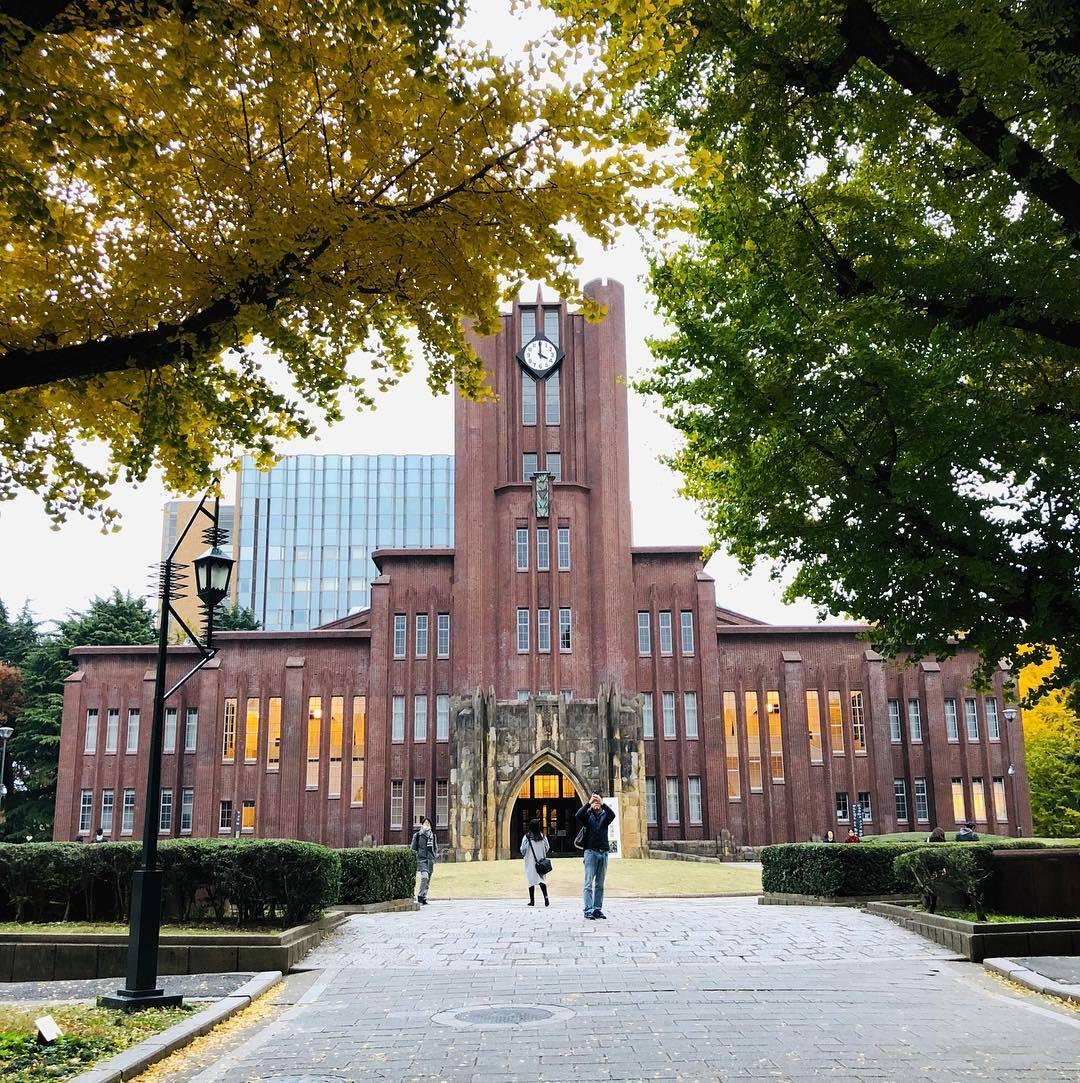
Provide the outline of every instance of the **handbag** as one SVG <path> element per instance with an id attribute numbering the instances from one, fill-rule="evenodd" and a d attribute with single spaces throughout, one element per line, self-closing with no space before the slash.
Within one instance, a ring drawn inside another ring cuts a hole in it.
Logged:
<path id="1" fill-rule="evenodd" d="M 575 848 L 583 851 L 585 848 L 585 841 L 586 831 L 585 827 L 582 827 L 575 836 L 574 843 Z"/>
<path id="2" fill-rule="evenodd" d="M 551 872 L 553 867 L 550 859 L 546 856 L 537 859 L 533 846 L 531 837 L 528 841 L 530 851 L 534 859 L 534 866 L 537 872 L 540 876 L 544 876 Z"/>

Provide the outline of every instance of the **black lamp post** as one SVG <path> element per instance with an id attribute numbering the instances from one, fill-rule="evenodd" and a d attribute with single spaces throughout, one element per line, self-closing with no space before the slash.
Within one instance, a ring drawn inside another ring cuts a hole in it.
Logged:
<path id="1" fill-rule="evenodd" d="M 165 701 L 217 654 L 212 644 L 214 608 L 227 596 L 233 562 L 220 548 L 229 534 L 219 526 L 219 500 L 215 497 L 210 511 L 204 496 L 160 568 L 159 592 L 162 604 L 161 609 L 145 802 L 141 865 L 133 874 L 131 897 L 126 985 L 114 994 L 98 998 L 101 1005 L 130 1011 L 150 1007 L 176 1006 L 182 1002 L 182 995 L 166 995 L 156 984 L 161 911 L 161 874 L 156 865 L 160 809 L 160 785 Z M 174 561 L 176 553 L 200 515 L 211 521 L 202 534 L 210 549 L 194 561 L 196 591 L 204 607 L 205 633 L 203 642 L 186 625 L 171 603 L 181 595 L 184 566 Z M 165 689 L 170 616 L 177 622 L 200 654 L 199 662 L 169 689 Z"/>
<path id="2" fill-rule="evenodd" d="M 1010 783 L 1012 807 L 1016 820 L 1016 837 L 1022 836 L 1022 827 L 1019 814 L 1019 807 L 1017 799 L 1017 785 L 1015 777 L 1016 773 L 1014 763 L 1010 762 L 1006 773 Z M 1014 735 L 1012 724 L 1018 715 L 1015 707 L 1006 707 L 1003 712 L 1006 721 L 1010 759 L 1012 760 Z"/>
<path id="3" fill-rule="evenodd" d="M 8 740 L 14 735 L 14 729 L 10 726 L 5 725 L 0 727 L 0 808 L 2 808 L 3 802 L 7 792 L 4 780 L 6 765 L 6 749 Z"/>

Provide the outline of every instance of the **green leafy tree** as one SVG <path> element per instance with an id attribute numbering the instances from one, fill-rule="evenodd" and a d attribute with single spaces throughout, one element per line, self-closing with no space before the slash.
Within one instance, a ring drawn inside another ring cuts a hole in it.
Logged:
<path id="1" fill-rule="evenodd" d="M 115 591 L 109 598 L 95 598 L 85 612 L 71 614 L 25 655 L 21 668 L 25 700 L 18 713 L 16 732 L 7 747 L 13 770 L 13 784 L 5 803 L 4 837 L 11 841 L 33 840 L 40 841 L 51 838 L 55 803 L 55 789 L 63 704 L 63 681 L 77 668 L 68 653 L 76 645 L 145 644 L 156 641 L 155 617 L 143 600 Z"/>
<path id="2" fill-rule="evenodd" d="M 30 611 L 28 602 L 24 604 L 18 616 L 14 620 L 10 618 L 6 605 L 0 599 L 0 662 L 14 666 L 20 666 L 28 653 L 38 642 L 37 624 Z"/>
<path id="3" fill-rule="evenodd" d="M 214 620 L 214 631 L 248 631 L 259 630 L 260 624 L 253 611 L 249 608 L 238 605 L 223 605 L 215 611 Z"/>
<path id="4" fill-rule="evenodd" d="M 692 166 L 684 182 L 690 239 L 656 258 L 651 280 L 674 333 L 655 347 L 659 365 L 642 388 L 657 395 L 685 441 L 674 461 L 707 517 L 713 539 L 747 566 L 766 558 L 791 577 L 787 594 L 874 622 L 881 647 L 946 656 L 957 649 L 957 635 L 982 654 L 984 677 L 999 660 L 1039 661 L 1055 646 L 1061 660 L 1050 687 L 1070 685 L 1080 676 L 1080 263 L 1080 19 L 1071 0 L 1018 5 L 998 0 L 769 0 L 759 3 L 662 0 L 656 5 L 602 5 L 609 62 L 634 70 L 644 81 L 640 93 L 686 132 Z"/>

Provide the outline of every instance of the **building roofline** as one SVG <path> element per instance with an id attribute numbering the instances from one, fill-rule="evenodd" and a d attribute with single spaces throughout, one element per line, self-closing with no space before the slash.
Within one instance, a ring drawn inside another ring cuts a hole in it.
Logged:
<path id="1" fill-rule="evenodd" d="M 718 620 L 723 620 L 727 619 L 725 626 L 738 625 L 751 625 L 757 627 L 768 626 L 767 622 L 763 621 L 759 619 L 730 609 L 722 606 L 716 606 L 716 611 Z"/>
<path id="2" fill-rule="evenodd" d="M 370 629 L 347 629 L 333 630 L 313 629 L 306 631 L 245 631 L 223 632 L 215 635 L 215 641 L 221 640 L 231 644 L 274 641 L 301 640 L 370 639 Z M 158 649 L 156 644 L 141 645 L 85 645 L 71 648 L 68 653 L 72 657 L 102 655 L 127 655 L 146 657 L 155 655 Z M 198 656 L 198 652 L 194 646 L 182 644 L 168 646 L 168 657 Z"/>
<path id="3" fill-rule="evenodd" d="M 698 545 L 684 546 L 665 546 L 631 547 L 631 557 L 656 555 L 663 556 L 682 556 L 691 555 L 701 562 L 703 558 L 703 546 Z"/>
<path id="4" fill-rule="evenodd" d="M 371 558 L 380 572 L 384 571 L 382 565 L 384 561 L 393 561 L 407 559 L 420 559 L 453 560 L 455 552 L 454 548 L 413 548 L 409 549 L 378 549 L 372 552 Z"/>
<path id="5" fill-rule="evenodd" d="M 775 625 L 763 624 L 741 625 L 717 625 L 717 635 L 858 635 L 873 632 L 873 626 L 866 624 L 846 623 L 848 624 L 816 625 Z"/>

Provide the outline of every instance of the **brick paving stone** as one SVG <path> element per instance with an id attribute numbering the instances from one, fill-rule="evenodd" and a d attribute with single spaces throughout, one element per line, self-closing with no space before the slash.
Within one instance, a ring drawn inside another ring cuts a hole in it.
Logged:
<path id="1" fill-rule="evenodd" d="M 1010 993 L 976 966 L 959 961 L 944 949 L 877 917 L 846 908 L 758 907 L 753 900 L 610 900 L 607 922 L 584 922 L 573 900 L 556 900 L 549 909 L 530 909 L 503 902 L 443 902 L 416 913 L 353 916 L 303 963 L 323 973 L 290 1010 L 225 1055 L 195 1083 L 244 1083 L 289 1075 L 330 1079 L 513 1083 L 517 1081 L 723 1080 L 848 1081 L 1070 1080 L 1080 1083 L 1080 1016 Z M 575 1013 L 552 1026 L 458 1029 L 432 1021 L 437 1014 L 491 1004 L 553 1006 Z"/>

